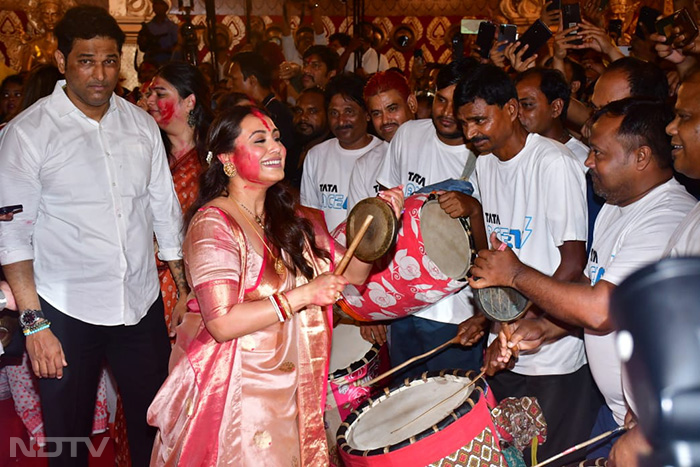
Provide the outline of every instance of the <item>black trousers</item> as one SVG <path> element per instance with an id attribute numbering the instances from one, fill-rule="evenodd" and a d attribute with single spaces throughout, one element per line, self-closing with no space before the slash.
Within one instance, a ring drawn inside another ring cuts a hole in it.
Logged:
<path id="1" fill-rule="evenodd" d="M 604 403 L 586 364 L 574 373 L 562 375 L 526 376 L 503 370 L 487 380 L 498 402 L 507 397 L 536 396 L 547 422 L 547 441 L 538 447 L 537 455 L 539 463 L 556 454 L 589 438 L 600 406 Z M 564 457 L 551 466 L 560 466 L 585 459 L 586 449 Z M 524 451 L 525 463 L 530 466 L 530 448 Z"/>
<path id="2" fill-rule="evenodd" d="M 148 466 L 156 432 L 155 428 L 148 426 L 146 419 L 147 409 L 167 375 L 170 345 L 164 318 L 163 302 L 160 295 L 142 320 L 134 326 L 103 326 L 89 324 L 65 315 L 41 299 L 41 307 L 47 319 L 51 321 L 51 330 L 61 342 L 68 366 L 64 368 L 62 379 L 39 379 L 39 386 L 46 438 L 59 437 L 90 437 L 97 389 L 101 367 L 105 361 L 109 364 L 116 381 L 123 402 L 132 466 Z M 78 443 L 77 455 L 71 455 L 71 442 L 65 442 L 60 445 L 61 455 L 49 458 L 50 466 L 88 466 L 88 447 L 86 443 Z M 47 452 L 55 453 L 60 446 L 50 441 L 47 445 Z"/>

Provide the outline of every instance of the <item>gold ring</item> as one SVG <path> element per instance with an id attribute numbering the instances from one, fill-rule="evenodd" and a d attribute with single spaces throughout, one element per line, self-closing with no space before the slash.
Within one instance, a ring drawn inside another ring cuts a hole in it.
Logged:
<path id="1" fill-rule="evenodd" d="M 337 302 L 341 297 L 341 293 L 339 292 L 337 292 L 335 296 L 335 301 Z"/>

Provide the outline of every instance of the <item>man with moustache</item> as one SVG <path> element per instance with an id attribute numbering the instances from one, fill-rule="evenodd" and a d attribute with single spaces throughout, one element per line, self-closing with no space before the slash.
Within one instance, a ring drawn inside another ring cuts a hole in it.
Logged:
<path id="1" fill-rule="evenodd" d="M 310 149 L 304 161 L 301 188 L 301 201 L 302 205 L 319 209 L 324 212 L 328 229 L 332 230 L 347 217 L 349 179 L 356 160 L 371 151 L 385 152 L 386 143 L 367 132 L 369 117 L 362 96 L 364 81 L 359 76 L 351 74 L 343 74 L 333 78 L 329 83 L 325 92 L 327 107 L 328 122 L 334 138 L 319 144 Z"/>
<path id="2" fill-rule="evenodd" d="M 453 94 L 456 84 L 462 76 L 469 74 L 476 65 L 476 60 L 465 58 L 453 62 L 441 69 L 437 76 L 432 119 L 410 120 L 402 124 L 395 133 L 380 167 L 377 182 L 384 187 L 404 186 L 404 192 L 407 197 L 426 186 L 447 180 L 460 178 L 473 167 L 475 156 L 465 145 L 464 138 L 454 116 L 453 107 Z M 409 376 L 416 376 L 425 371 L 458 368 L 478 370 L 482 364 L 483 341 L 478 338 L 485 324 L 485 318 L 481 315 L 475 315 L 471 302 L 471 291 L 466 288 L 458 293 L 450 296 L 414 314 L 391 323 L 390 353 L 392 365 L 397 365 L 419 354 L 432 349 L 458 335 L 458 323 L 466 323 L 461 333 L 464 337 L 463 342 L 476 340 L 476 344 L 470 347 L 453 346 L 425 361 L 415 364 L 393 377 L 398 379 Z M 474 231 L 483 230 L 483 220 L 479 203 L 460 192 L 452 191 L 440 195 L 440 204 L 447 213 L 454 217 L 461 215 L 471 217 Z M 372 338 L 380 342 L 386 339 L 386 335 L 380 332 Z"/>
<path id="3" fill-rule="evenodd" d="M 113 93 L 119 78 L 121 50 L 125 37 L 115 19 L 100 7 L 81 6 L 68 10 L 54 30 L 59 44 L 54 58 L 66 81 L 59 81 L 51 95 L 35 103 L 6 126 L 0 139 L 0 205 L 23 204 L 24 210 L 13 222 L 0 224 L 0 263 L 15 296 L 34 374 L 38 375 L 44 425 L 52 466 L 88 465 L 88 445 L 70 440 L 90 437 L 99 375 L 104 359 L 110 365 L 122 395 L 132 464 L 148 465 L 156 431 L 146 424 L 146 410 L 166 376 L 170 349 L 154 254 L 154 231 L 158 242 L 160 258 L 168 262 L 178 283 L 186 280 L 181 260 L 182 216 L 158 128 L 149 115 Z"/>
<path id="4" fill-rule="evenodd" d="M 309 150 L 313 147 L 330 138 L 330 132 L 326 113 L 324 91 L 318 87 L 312 87 L 301 92 L 293 109 L 294 119 L 294 128 L 297 140 L 302 145 L 299 163 L 301 167 Z"/>
<path id="5" fill-rule="evenodd" d="M 673 116 L 667 106 L 656 101 L 629 98 L 610 103 L 594 115 L 590 141 L 591 149 L 586 164 L 591 172 L 596 193 L 607 199 L 596 221 L 592 247 L 584 273 L 574 280 L 564 281 L 547 276 L 524 264 L 510 250 L 481 252 L 472 271 L 481 280 L 471 282 L 472 287 L 507 285 L 517 288 L 548 314 L 561 321 L 584 329 L 586 351 L 594 378 L 615 418 L 597 420 L 592 436 L 623 425 L 630 401 L 626 399 L 630 391 L 623 391 L 622 365 L 616 353 L 614 328 L 609 311 L 609 299 L 616 286 L 635 271 L 661 258 L 672 233 L 696 202 L 673 177 L 671 147 L 664 129 Z M 510 358 L 511 349 L 517 346 L 521 352 L 537 349 L 559 333 L 552 323 L 538 319 L 521 319 L 511 325 L 514 330 L 509 343 L 504 335 L 499 335 L 500 353 L 498 360 L 502 363 Z M 677 146 L 673 154 L 679 161 L 683 148 Z M 494 236 L 491 246 L 496 249 L 502 245 Z M 674 133 L 677 122 L 669 125 L 670 132 Z M 617 461 L 617 465 L 634 465 Z M 680 145 L 681 139 L 673 136 Z"/>
<path id="6" fill-rule="evenodd" d="M 301 82 L 304 90 L 315 87 L 325 88 L 329 80 L 335 76 L 337 71 L 339 58 L 337 54 L 329 47 L 325 45 L 313 45 L 304 52 Z"/>
<path id="7" fill-rule="evenodd" d="M 493 65 L 480 65 L 457 85 L 454 96 L 456 113 L 466 138 L 480 154 L 472 180 L 480 197 L 487 232 L 492 242 L 498 237 L 508 244 L 522 261 L 543 274 L 562 280 L 573 280 L 579 278 L 585 264 L 587 224 L 584 171 L 569 149 L 557 141 L 527 132 L 518 119 L 519 110 L 518 95 L 514 84 L 503 70 Z M 538 449 L 544 459 L 588 438 L 599 406 L 593 404 L 595 392 L 578 327 L 560 326 L 546 315 L 531 311 L 529 315 L 551 323 L 558 331 L 548 343 L 532 353 L 521 353 L 511 370 L 492 365 L 492 356 L 498 349 L 498 342 L 489 347 L 485 360 L 491 388 L 498 400 L 508 397 L 537 396 L 548 424 L 548 441 Z M 497 335 L 491 332 L 490 341 L 494 341 Z"/>
<path id="8" fill-rule="evenodd" d="M 414 119 L 417 106 L 415 95 L 411 92 L 406 78 L 401 74 L 392 70 L 376 73 L 365 85 L 363 95 L 373 124 L 378 136 L 389 143 L 401 124 Z M 379 191 L 377 180 L 379 168 L 383 160 L 385 154 L 378 152 L 371 152 L 358 159 L 351 174 L 348 198 L 348 212 L 360 200 L 377 195 Z"/>

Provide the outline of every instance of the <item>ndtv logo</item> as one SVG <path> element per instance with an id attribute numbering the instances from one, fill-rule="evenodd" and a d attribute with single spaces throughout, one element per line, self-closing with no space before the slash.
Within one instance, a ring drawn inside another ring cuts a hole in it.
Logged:
<path id="1" fill-rule="evenodd" d="M 70 457 L 77 457 L 77 449 L 79 443 L 86 443 L 89 453 L 94 457 L 99 457 L 103 452 L 110 438 L 102 437 L 100 444 L 96 449 L 89 437 L 47 437 L 43 440 L 48 443 L 54 443 L 55 451 L 47 452 L 34 440 L 27 443 L 21 437 L 10 437 L 10 457 L 14 458 L 18 456 L 17 447 L 25 457 L 35 457 L 48 458 L 57 457 L 62 454 L 64 448 L 70 448 Z"/>

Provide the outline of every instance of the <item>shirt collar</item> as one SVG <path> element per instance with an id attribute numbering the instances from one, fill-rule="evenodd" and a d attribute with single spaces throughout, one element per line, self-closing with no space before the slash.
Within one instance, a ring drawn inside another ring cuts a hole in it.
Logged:
<path id="1" fill-rule="evenodd" d="M 60 117 L 64 117 L 72 112 L 76 111 L 83 115 L 85 114 L 78 109 L 72 101 L 68 97 L 65 91 L 66 81 L 65 79 L 57 82 L 50 98 L 50 107 L 56 111 Z M 120 109 L 120 105 L 113 92 L 110 98 L 110 104 L 105 115 L 110 113 L 115 110 Z"/>

